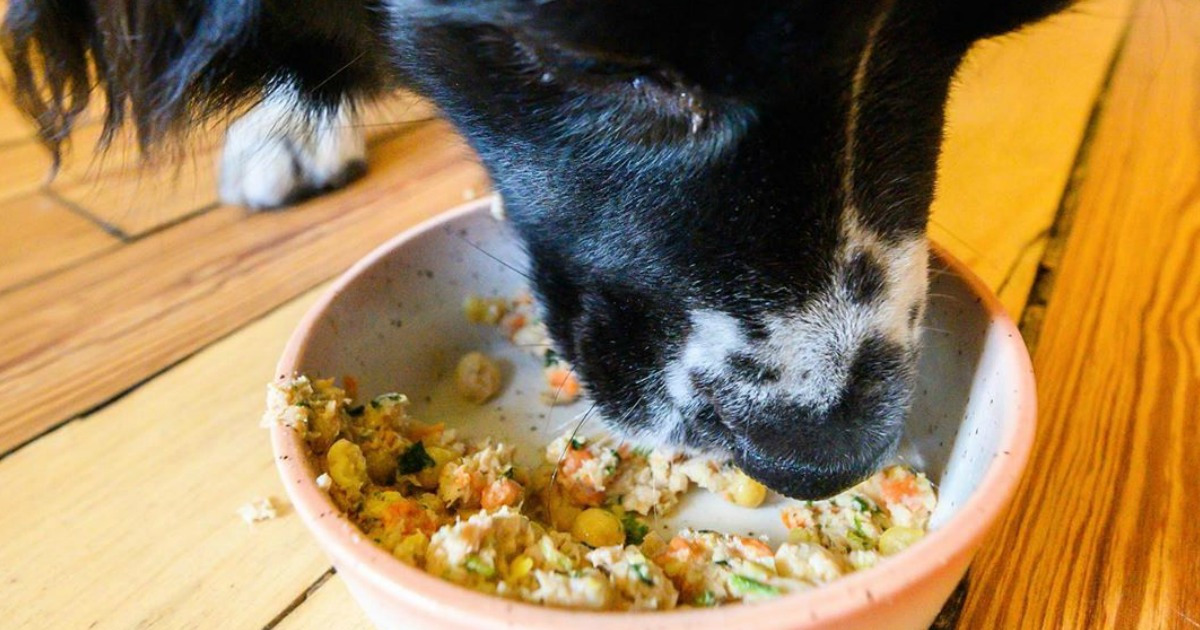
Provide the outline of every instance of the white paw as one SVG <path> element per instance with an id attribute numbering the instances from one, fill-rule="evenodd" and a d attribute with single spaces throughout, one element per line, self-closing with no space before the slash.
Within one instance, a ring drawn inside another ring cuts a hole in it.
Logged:
<path id="1" fill-rule="evenodd" d="M 297 98 L 294 91 L 282 88 L 276 90 L 229 127 L 221 160 L 219 194 L 222 202 L 258 209 L 278 207 L 345 184 L 359 176 L 365 169 L 365 143 L 361 128 L 357 127 L 352 107 L 344 105 L 332 111 L 314 113 Z"/>

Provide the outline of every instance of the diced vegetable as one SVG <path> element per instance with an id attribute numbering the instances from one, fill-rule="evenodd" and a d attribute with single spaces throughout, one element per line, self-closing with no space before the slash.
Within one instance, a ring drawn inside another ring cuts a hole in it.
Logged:
<path id="1" fill-rule="evenodd" d="M 885 531 L 880 537 L 878 543 L 878 548 L 881 554 L 887 556 L 892 555 L 904 550 L 924 537 L 924 532 L 916 528 L 895 526 Z"/>
<path id="2" fill-rule="evenodd" d="M 397 464 L 398 465 L 397 472 L 402 475 L 416 474 L 425 469 L 435 466 L 436 462 L 427 452 L 422 442 L 417 442 L 413 443 L 398 459 Z"/>
<path id="3" fill-rule="evenodd" d="M 626 541 L 628 544 L 641 545 L 649 531 L 649 526 L 643 522 L 632 512 L 624 512 L 621 517 L 621 523 L 626 535 Z"/>
<path id="4" fill-rule="evenodd" d="M 490 578 L 495 576 L 496 572 L 495 568 L 477 555 L 472 554 L 465 557 L 464 565 L 467 570 L 473 573 L 477 574 L 486 578 Z"/>
<path id="5" fill-rule="evenodd" d="M 729 579 L 729 585 L 731 589 L 740 596 L 753 595 L 760 595 L 773 596 L 781 594 L 779 588 L 754 579 L 742 575 L 734 574 Z"/>
<path id="6" fill-rule="evenodd" d="M 643 564 L 632 564 L 630 566 L 631 570 L 638 578 L 641 582 L 653 586 L 654 582 L 650 574 L 647 565 Z"/>
<path id="7" fill-rule="evenodd" d="M 767 487 L 738 470 L 735 478 L 725 493 L 725 498 L 731 502 L 742 507 L 755 508 L 762 504 L 767 494 Z"/>
<path id="8" fill-rule="evenodd" d="M 625 535 L 620 522 L 612 512 L 599 508 L 590 508 L 580 513 L 576 518 L 571 530 L 573 535 L 579 540 L 592 547 L 602 547 L 614 545 L 622 545 L 625 541 Z"/>

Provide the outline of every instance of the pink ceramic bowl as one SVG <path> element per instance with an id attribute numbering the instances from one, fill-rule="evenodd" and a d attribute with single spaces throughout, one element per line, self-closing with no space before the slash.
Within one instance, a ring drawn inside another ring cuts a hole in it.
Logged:
<path id="1" fill-rule="evenodd" d="M 1030 361 L 1018 331 L 990 291 L 963 265 L 938 248 L 932 267 L 932 287 L 917 394 L 907 431 L 910 453 L 939 487 L 940 501 L 928 536 L 903 553 L 823 587 L 758 604 L 660 613 L 589 613 L 546 608 L 476 593 L 404 565 L 364 538 L 314 483 L 315 470 L 301 441 L 291 430 L 278 426 L 271 430 L 277 465 L 293 505 L 371 620 L 385 628 L 562 630 L 570 628 L 692 630 L 858 628 L 874 630 L 927 628 L 963 574 L 984 536 L 1007 505 L 1028 458 L 1034 432 L 1035 396 Z M 450 211 L 391 240 L 346 272 L 302 320 L 278 365 L 278 375 L 357 376 L 364 395 L 401 390 L 413 399 L 415 417 L 448 421 L 472 433 L 512 440 L 525 452 L 537 452 L 572 416 L 567 410 L 548 412 L 535 400 L 540 369 L 522 370 L 523 357 L 497 344 L 495 333 L 464 323 L 460 305 L 466 293 L 509 295 L 526 282 L 506 264 L 519 267 L 525 258 L 518 245 L 487 212 L 488 199 Z M 457 408 L 444 380 L 456 357 L 470 348 L 505 355 L 509 382 L 496 407 Z M 781 535 L 775 509 L 744 510 L 714 502 L 686 505 L 675 524 L 694 524 L 727 531 L 756 531 L 776 538 Z"/>

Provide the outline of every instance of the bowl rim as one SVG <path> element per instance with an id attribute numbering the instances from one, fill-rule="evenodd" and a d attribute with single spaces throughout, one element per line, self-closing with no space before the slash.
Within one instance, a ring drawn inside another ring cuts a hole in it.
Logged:
<path id="1" fill-rule="evenodd" d="M 996 453 L 978 486 L 953 517 L 903 553 L 904 563 L 885 558 L 878 565 L 843 577 L 825 586 L 750 605 L 664 611 L 614 613 L 561 609 L 501 598 L 461 587 L 403 563 L 367 539 L 315 484 L 315 472 L 304 444 L 295 431 L 275 423 L 269 428 L 277 468 L 293 507 L 337 567 L 363 579 L 390 598 L 425 610 L 425 614 L 478 627 L 499 623 L 521 628 L 563 628 L 563 624 L 585 624 L 590 628 L 622 630 L 638 624 L 664 628 L 694 628 L 699 626 L 756 627 L 761 630 L 778 625 L 792 628 L 847 619 L 880 602 L 896 601 L 947 565 L 968 560 L 1003 509 L 1009 504 L 1030 456 L 1035 430 L 1036 398 L 1032 364 L 1019 331 L 996 296 L 973 272 L 944 248 L 931 242 L 930 250 L 966 284 L 990 317 L 989 334 L 1002 333 L 1010 340 L 998 346 L 1015 366 L 1013 403 L 1005 422 Z M 315 326 L 347 288 L 407 243 L 474 213 L 486 211 L 492 200 L 489 195 L 444 212 L 405 231 L 382 244 L 341 275 L 308 310 L 291 335 L 276 368 L 276 379 L 294 375 Z"/>

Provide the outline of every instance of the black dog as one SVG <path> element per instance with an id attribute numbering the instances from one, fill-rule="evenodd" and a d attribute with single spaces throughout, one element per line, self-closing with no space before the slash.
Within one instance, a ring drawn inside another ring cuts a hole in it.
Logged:
<path id="1" fill-rule="evenodd" d="M 223 195 L 250 205 L 276 205 L 309 188 L 337 185 L 362 164 L 362 139 L 344 123 L 353 117 L 353 103 L 400 85 L 432 99 L 481 155 L 533 260 L 532 274 L 553 339 L 581 376 L 611 425 L 642 440 L 728 453 L 746 472 L 789 496 L 811 498 L 834 493 L 874 472 L 895 450 L 911 395 L 926 288 L 926 228 L 948 89 L 959 60 L 976 39 L 1009 31 L 1064 7 L 1069 0 L 785 0 L 757 2 L 642 0 L 11 0 L 3 44 L 15 70 L 18 103 L 40 122 L 44 140 L 57 149 L 97 82 L 107 95 L 109 130 L 131 118 L 145 147 L 203 117 L 263 93 L 263 101 L 229 132 Z"/>

